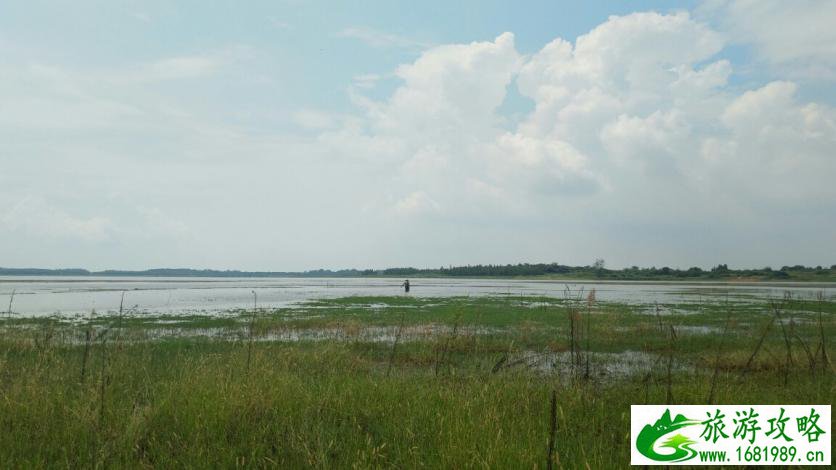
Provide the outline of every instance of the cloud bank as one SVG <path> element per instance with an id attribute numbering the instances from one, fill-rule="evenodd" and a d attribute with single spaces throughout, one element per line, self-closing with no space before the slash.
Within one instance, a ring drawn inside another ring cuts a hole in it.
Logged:
<path id="1" fill-rule="evenodd" d="M 836 38 L 827 35 L 813 42 L 793 21 L 782 42 L 770 33 L 768 19 L 780 18 L 783 3 L 708 3 L 696 14 L 646 12 L 611 18 L 573 41 L 557 38 L 530 55 L 518 51 L 511 31 L 490 40 L 430 47 L 393 71 L 397 86 L 383 97 L 372 98 L 379 76 L 346 85 L 355 109 L 349 113 L 307 108 L 290 112 L 298 131 L 260 132 L 212 119 L 164 99 L 167 85 L 227 73 L 256 59 L 248 49 L 235 48 L 193 57 L 173 57 L 103 74 L 106 80 L 52 66 L 5 64 L 0 97 L 14 113 L 0 119 L 0 134 L 17 136 L 0 144 L 0 154 L 14 171 L 1 176 L 0 241 L 30 246 L 62 233 L 82 245 L 108 244 L 105 267 L 146 267 L 160 263 L 250 269 L 289 269 L 532 261 L 585 263 L 602 256 L 612 265 L 712 265 L 720 262 L 751 266 L 786 263 L 825 264 L 836 238 L 836 111 L 830 104 L 802 99 L 800 89 L 813 71 L 817 80 L 829 78 Z M 736 65 L 722 54 L 732 44 L 749 43 L 777 76 L 749 86 L 732 83 Z M 374 47 L 416 45 L 395 37 L 347 29 L 342 35 L 367 41 Z M 736 35 L 705 18 L 724 12 L 743 31 Z M 57 254 L 47 264 L 91 265 L 83 259 Z M 160 255 L 140 260 L 125 252 L 155 249 Z M 48 186 L 35 187 L 38 174 Z M 507 113 L 512 103 L 524 111 Z M 747 7 L 754 17 L 739 17 Z M 13 262 L 29 264 L 22 255 Z"/>

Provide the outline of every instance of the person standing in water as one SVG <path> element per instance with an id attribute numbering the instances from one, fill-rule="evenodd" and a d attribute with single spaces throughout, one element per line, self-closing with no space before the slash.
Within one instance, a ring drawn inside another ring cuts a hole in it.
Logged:
<path id="1" fill-rule="evenodd" d="M 410 284 L 409 280 L 405 280 L 402 285 L 402 286 L 404 289 L 405 293 L 409 293 L 410 291 Z"/>

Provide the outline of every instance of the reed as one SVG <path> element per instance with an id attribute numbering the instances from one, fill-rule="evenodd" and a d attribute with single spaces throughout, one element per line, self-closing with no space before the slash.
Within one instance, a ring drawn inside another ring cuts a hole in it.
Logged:
<path id="1" fill-rule="evenodd" d="M 587 380 L 590 378 L 590 339 L 591 311 L 596 302 L 596 290 L 593 288 L 587 297 L 586 312 L 585 331 L 584 335 L 586 340 L 585 349 L 585 366 L 584 379 Z"/>
<path id="2" fill-rule="evenodd" d="M 554 463 L 554 455 L 556 438 L 557 424 L 557 394 L 556 390 L 552 390 L 550 404 L 549 423 L 549 434 L 547 455 L 546 466 L 548 470 L 552 470 Z"/>
<path id="3" fill-rule="evenodd" d="M 798 341 L 806 355 L 810 370 L 811 376 L 815 381 L 816 369 L 816 357 L 802 337 L 798 333 L 794 333 L 793 337 Z"/>
<path id="4" fill-rule="evenodd" d="M 781 316 L 781 305 L 774 301 L 770 302 L 770 303 L 776 319 L 781 327 L 781 330 L 785 345 L 786 354 L 784 364 L 784 384 L 787 385 L 791 365 L 793 364 L 791 344 L 790 335 L 787 331 L 787 329 Z M 790 320 L 790 324 L 792 327 L 792 317 Z"/>
<path id="5" fill-rule="evenodd" d="M 574 370 L 577 362 L 576 359 L 577 350 L 576 341 L 576 315 L 571 306 L 567 312 L 569 321 L 569 335 L 570 355 L 571 367 L 574 376 Z"/>
<path id="6" fill-rule="evenodd" d="M 570 288 L 567 284 L 564 290 L 564 301 L 567 306 L 567 314 L 569 322 L 569 340 L 571 368 L 573 378 L 578 378 L 579 371 L 583 364 L 583 353 L 581 350 L 581 344 L 583 337 L 583 324 L 580 311 L 580 305 L 583 298 L 584 288 L 579 289 L 574 296 Z"/>
<path id="7" fill-rule="evenodd" d="M 741 374 L 741 378 L 745 377 L 750 371 L 756 357 L 760 351 L 769 332 L 771 328 L 775 321 L 775 316 L 769 318 L 769 320 L 763 330 L 755 347 L 742 370 Z"/>
<path id="8" fill-rule="evenodd" d="M 824 301 L 824 293 L 820 290 L 817 294 L 818 320 L 818 326 L 820 337 L 820 348 L 822 363 L 822 370 L 829 368 L 830 364 L 829 358 L 827 354 L 826 336 L 824 330 L 822 318 L 822 313 Z"/>
<path id="9" fill-rule="evenodd" d="M 248 325 L 248 343 L 247 348 L 246 367 L 245 371 L 247 376 L 249 375 L 251 367 L 253 345 L 254 339 L 254 323 L 256 318 L 257 306 L 257 294 L 254 290 L 252 291 L 254 304 L 253 310 Z"/>
<path id="10" fill-rule="evenodd" d="M 99 396 L 99 428 L 102 429 L 105 423 L 106 397 L 105 392 L 109 379 L 107 366 L 108 360 L 106 344 L 107 344 L 107 340 L 104 335 L 100 335 L 101 337 L 100 350 L 101 354 L 100 361 L 100 373 Z"/>
<path id="11" fill-rule="evenodd" d="M 667 384 L 666 395 L 666 404 L 669 405 L 673 403 L 672 370 L 676 338 L 676 334 L 673 324 L 669 325 L 670 331 L 670 336 L 668 350 L 668 359 L 666 380 Z"/>
<path id="12" fill-rule="evenodd" d="M 662 334 L 664 333 L 664 329 L 661 316 L 661 309 L 658 303 L 659 302 L 654 302 L 654 307 L 658 328 L 659 333 Z"/>
<path id="13" fill-rule="evenodd" d="M 454 319 L 454 325 L 451 334 L 444 339 L 443 345 L 436 357 L 434 369 L 435 375 L 438 376 L 442 366 L 448 365 L 450 360 L 451 348 L 452 343 L 457 339 L 459 324 L 461 320 L 461 316 L 458 312 Z"/>
<path id="14" fill-rule="evenodd" d="M 386 374 L 387 379 L 390 375 L 394 362 L 397 346 L 401 338 L 402 333 L 404 328 L 405 320 L 405 312 L 401 316 L 401 320 L 396 333 L 393 343 L 389 358 Z"/>
<path id="15" fill-rule="evenodd" d="M 80 383 L 85 383 L 88 361 L 89 359 L 93 333 L 92 328 L 92 320 L 95 315 L 95 310 L 92 310 L 90 317 L 87 322 L 85 330 L 85 337 L 81 368 L 80 375 Z"/>
<path id="16" fill-rule="evenodd" d="M 715 358 L 714 365 L 714 369 L 712 374 L 709 395 L 706 403 L 710 405 L 714 403 L 717 381 L 718 381 L 720 366 L 720 361 L 724 348 L 731 322 L 731 309 L 729 306 L 728 302 L 726 302 L 727 313 L 722 334 Z"/>
<path id="17" fill-rule="evenodd" d="M 117 338 L 121 339 L 123 329 L 123 325 L 124 311 L 123 309 L 124 305 L 124 301 L 126 292 L 122 290 L 120 301 L 117 319 L 116 332 Z"/>
<path id="18" fill-rule="evenodd" d="M 16 292 L 16 289 L 13 289 L 10 295 L 9 303 L 7 311 L 7 319 L 6 328 L 7 330 L 11 328 L 11 324 L 12 310 L 13 303 Z"/>

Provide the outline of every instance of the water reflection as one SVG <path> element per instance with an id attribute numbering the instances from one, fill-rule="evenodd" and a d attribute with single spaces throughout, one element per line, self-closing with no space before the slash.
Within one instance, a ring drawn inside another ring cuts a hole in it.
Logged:
<path id="1" fill-rule="evenodd" d="M 88 313 L 94 309 L 100 313 L 118 311 L 122 291 L 126 291 L 125 308 L 136 312 L 180 314 L 204 313 L 209 315 L 235 308 L 249 308 L 252 304 L 252 290 L 258 291 L 259 308 L 284 307 L 315 299 L 355 296 L 403 296 L 402 279 L 357 278 L 182 278 L 122 277 L 118 278 L 70 277 L 0 277 L 0 309 L 5 310 L 11 293 L 16 292 L 12 311 L 17 315 L 40 316 L 58 313 L 69 316 Z M 493 295 L 519 296 L 521 300 L 533 296 L 563 297 L 568 287 L 574 297 L 582 290 L 586 292 L 594 288 L 598 300 L 631 303 L 692 303 L 712 301 L 747 302 L 758 299 L 779 298 L 789 291 L 795 297 L 813 299 L 819 291 L 832 300 L 836 292 L 836 283 L 801 284 L 797 283 L 749 284 L 618 282 L 478 279 L 418 278 L 411 280 L 411 296 L 434 297 Z"/>

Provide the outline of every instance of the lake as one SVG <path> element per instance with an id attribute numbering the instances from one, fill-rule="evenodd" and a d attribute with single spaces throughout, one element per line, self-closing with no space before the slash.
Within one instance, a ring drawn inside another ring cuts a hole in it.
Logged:
<path id="1" fill-rule="evenodd" d="M 386 278 L 213 278 L 0 276 L 0 312 L 6 312 L 11 292 L 15 292 L 12 310 L 16 316 L 44 316 L 48 315 L 75 316 L 89 313 L 94 308 L 99 314 L 118 311 L 122 292 L 125 292 L 124 308 L 140 313 L 188 314 L 217 314 L 232 309 L 253 307 L 253 290 L 257 295 L 259 308 L 292 306 L 309 300 L 350 296 L 387 296 L 404 294 L 400 279 Z M 820 291 L 830 300 L 836 295 L 836 283 L 781 283 L 629 282 L 434 278 L 410 279 L 412 296 L 432 297 L 495 295 L 525 296 L 540 295 L 563 297 L 569 288 L 573 296 L 595 289 L 597 300 L 637 304 L 646 303 L 688 303 L 710 301 L 748 302 L 759 299 L 779 298 L 789 291 L 796 297 L 813 299 Z"/>

